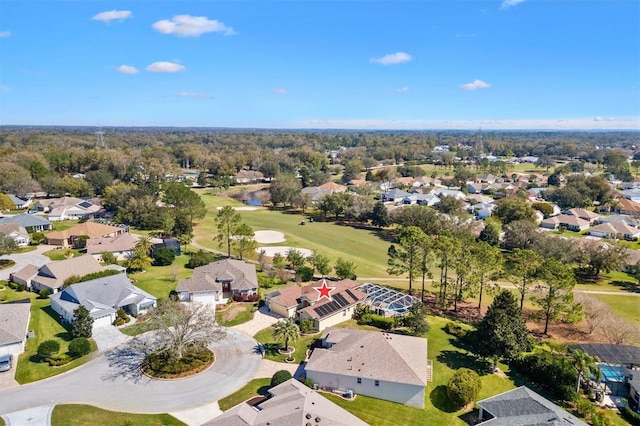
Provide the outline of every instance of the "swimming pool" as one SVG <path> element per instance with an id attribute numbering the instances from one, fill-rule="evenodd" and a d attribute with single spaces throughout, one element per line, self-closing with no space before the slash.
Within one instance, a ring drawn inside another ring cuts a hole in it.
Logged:
<path id="1" fill-rule="evenodd" d="M 624 381 L 626 373 L 626 368 L 614 365 L 603 364 L 599 364 L 598 366 L 602 374 L 603 381 L 613 381 L 620 382 Z"/>

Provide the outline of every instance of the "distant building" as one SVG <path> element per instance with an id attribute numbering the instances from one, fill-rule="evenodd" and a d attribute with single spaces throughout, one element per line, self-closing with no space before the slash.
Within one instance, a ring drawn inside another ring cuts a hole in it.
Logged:
<path id="1" fill-rule="evenodd" d="M 52 225 L 50 221 L 40 216 L 24 213 L 18 215 L 12 216 L 8 216 L 0 218 L 0 224 L 7 223 L 16 223 L 20 226 L 24 228 L 29 232 L 40 232 L 50 230 L 52 229 Z"/>

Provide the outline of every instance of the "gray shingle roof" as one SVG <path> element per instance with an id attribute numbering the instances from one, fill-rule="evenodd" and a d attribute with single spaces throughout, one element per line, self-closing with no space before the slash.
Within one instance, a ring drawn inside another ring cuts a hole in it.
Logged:
<path id="1" fill-rule="evenodd" d="M 17 223 L 21 226 L 25 228 L 33 227 L 38 226 L 51 226 L 51 222 L 43 217 L 24 213 L 22 214 L 0 218 L 0 223 Z"/>
<path id="2" fill-rule="evenodd" d="M 307 424 L 319 425 L 348 426 L 364 426 L 366 423 L 293 378 L 269 390 L 271 398 L 254 406 L 248 404 L 244 402 L 230 409 L 223 414 L 207 422 L 203 426 L 223 425 L 228 426 L 267 425 L 290 426 L 303 426 Z"/>
<path id="3" fill-rule="evenodd" d="M 528 426 L 539 425 L 586 426 L 587 424 L 558 406 L 525 386 L 515 389 L 478 402 L 479 406 L 485 411 L 492 415 L 492 419 L 482 423 L 493 426 Z"/>
<path id="4" fill-rule="evenodd" d="M 176 291 L 200 292 L 221 291 L 222 287 L 221 281 L 226 281 L 231 280 L 231 290 L 249 290 L 258 288 L 257 276 L 255 266 L 239 260 L 230 259 L 226 259 L 195 268 L 192 277 L 179 281 Z"/>
<path id="5" fill-rule="evenodd" d="M 92 273 L 104 270 L 98 261 L 89 255 L 82 256 L 49 263 L 41 267 L 37 276 L 32 280 L 43 284 L 51 288 L 57 288 L 61 287 L 66 279 L 72 276 L 83 276 Z"/>
<path id="6" fill-rule="evenodd" d="M 0 304 L 0 345 L 6 345 L 23 342 L 26 338 L 30 316 L 30 310 L 31 306 L 30 302 L 18 301 L 20 302 L 6 303 Z"/>
<path id="7" fill-rule="evenodd" d="M 306 370 L 381 380 L 392 382 L 423 386 L 427 385 L 427 339 L 416 337 L 380 332 L 333 328 L 329 327 L 323 334 L 323 338 L 332 345 L 329 349 L 319 348 L 314 350 L 307 363 Z"/>
<path id="8" fill-rule="evenodd" d="M 71 285 L 64 290 L 51 296 L 51 299 L 57 300 L 62 307 L 68 312 L 72 312 L 80 305 L 85 306 L 94 318 L 100 317 L 115 311 L 119 308 L 133 303 L 137 303 L 146 298 L 156 301 L 156 298 L 141 289 L 134 286 L 125 274 L 118 274 Z"/>

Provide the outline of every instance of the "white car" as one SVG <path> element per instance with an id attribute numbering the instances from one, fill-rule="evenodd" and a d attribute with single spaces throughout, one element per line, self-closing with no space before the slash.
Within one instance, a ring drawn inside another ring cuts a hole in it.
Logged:
<path id="1" fill-rule="evenodd" d="M 0 356 L 0 372 L 8 371 L 11 369 L 12 365 L 12 359 L 11 355 L 3 355 L 5 356 Z"/>

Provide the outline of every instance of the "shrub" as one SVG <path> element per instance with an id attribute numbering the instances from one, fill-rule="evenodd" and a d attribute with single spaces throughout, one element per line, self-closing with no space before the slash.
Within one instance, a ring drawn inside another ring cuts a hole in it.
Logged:
<path id="1" fill-rule="evenodd" d="M 290 372 L 286 370 L 279 370 L 272 376 L 270 384 L 270 388 L 278 385 L 292 378 L 292 376 Z"/>
<path id="2" fill-rule="evenodd" d="M 313 381 L 311 379 L 307 378 L 304 381 L 305 386 L 310 387 L 308 388 L 313 388 Z"/>
<path id="3" fill-rule="evenodd" d="M 627 407 L 625 407 L 625 408 L 621 410 L 622 416 L 629 421 L 629 423 L 635 426 L 640 426 L 640 414 L 634 412 L 631 408 Z"/>
<path id="4" fill-rule="evenodd" d="M 313 321 L 307 318 L 302 320 L 301 319 L 299 326 L 300 332 L 304 334 L 309 333 L 313 327 Z"/>
<path id="5" fill-rule="evenodd" d="M 25 291 L 26 289 L 26 285 L 22 283 L 20 283 L 16 285 L 16 291 L 21 292 Z"/>
<path id="6" fill-rule="evenodd" d="M 201 266 L 203 266 L 220 259 L 221 257 L 213 253 L 204 251 L 205 250 L 200 250 L 190 255 L 190 259 L 186 265 L 186 267 L 192 269 Z"/>
<path id="7" fill-rule="evenodd" d="M 154 264 L 156 266 L 167 266 L 172 264 L 175 259 L 175 251 L 168 247 L 162 247 L 155 251 L 155 255 Z"/>
<path id="8" fill-rule="evenodd" d="M 36 232 L 32 234 L 31 234 L 30 238 L 32 246 L 33 245 L 37 245 L 43 243 L 45 239 L 45 234 L 42 232 Z"/>
<path id="9" fill-rule="evenodd" d="M 538 352 L 518 358 L 514 363 L 519 372 L 559 399 L 569 401 L 574 399 L 576 395 L 575 384 L 577 380 L 577 373 L 571 362 L 565 357 L 554 355 L 548 352 Z"/>
<path id="10" fill-rule="evenodd" d="M 460 408 L 465 406 L 474 401 L 477 397 L 481 388 L 481 381 L 479 376 L 475 371 L 465 368 L 459 368 L 454 374 L 449 381 L 447 388 L 447 395 L 456 408 Z"/>
<path id="11" fill-rule="evenodd" d="M 57 355 L 54 355 L 48 358 L 47 360 L 50 366 L 61 366 L 67 364 L 73 360 L 74 359 L 65 354 L 61 354 Z"/>
<path id="12" fill-rule="evenodd" d="M 47 340 L 43 342 L 38 346 L 37 351 L 38 354 L 41 358 L 46 359 L 58 353 L 60 349 L 60 343 L 56 340 L 50 339 L 52 340 Z"/>
<path id="13" fill-rule="evenodd" d="M 146 373 L 155 377 L 164 378 L 169 378 L 178 376 L 184 373 L 196 373 L 203 370 L 213 362 L 214 356 L 210 350 L 205 348 L 194 348 L 183 353 L 183 355 L 181 359 L 174 358 L 166 351 L 151 353 L 146 356 L 142 364 L 142 368 Z"/>
<path id="14" fill-rule="evenodd" d="M 312 268 L 307 266 L 303 266 L 299 268 L 298 268 L 296 272 L 302 282 L 307 282 L 313 280 L 313 274 L 314 272 Z"/>
<path id="15" fill-rule="evenodd" d="M 71 341 L 69 345 L 69 354 L 73 357 L 78 357 L 86 355 L 91 352 L 91 345 L 88 339 L 84 338 L 76 338 Z"/>
<path id="16" fill-rule="evenodd" d="M 448 322 L 443 328 L 444 331 L 448 334 L 458 337 L 462 337 L 466 334 L 466 330 L 463 329 L 462 326 L 453 322 Z"/>
<path id="17" fill-rule="evenodd" d="M 46 299 L 51 295 L 51 291 L 48 289 L 43 289 L 39 291 L 39 297 L 42 299 Z"/>
<path id="18" fill-rule="evenodd" d="M 117 260 L 115 255 L 113 253 L 109 252 L 103 252 L 101 255 L 101 257 L 104 263 L 109 265 L 112 264 L 117 264 Z"/>

